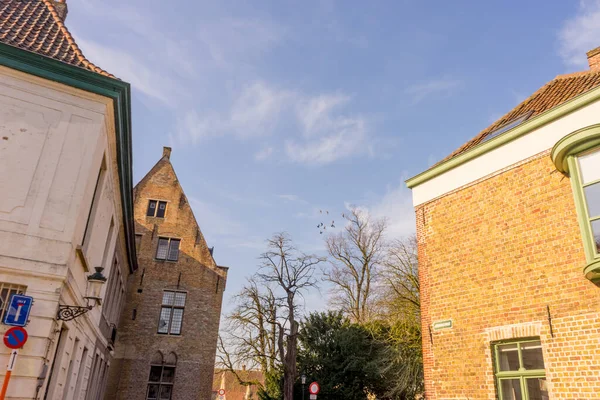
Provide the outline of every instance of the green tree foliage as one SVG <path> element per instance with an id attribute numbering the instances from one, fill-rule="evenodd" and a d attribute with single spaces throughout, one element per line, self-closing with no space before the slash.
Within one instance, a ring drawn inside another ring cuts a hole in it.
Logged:
<path id="1" fill-rule="evenodd" d="M 367 399 L 369 394 L 383 386 L 380 361 L 383 348 L 382 342 L 375 339 L 365 327 L 351 322 L 339 312 L 311 313 L 302 324 L 299 339 L 301 345 L 298 356 L 299 372 L 307 376 L 307 383 L 317 381 L 321 385 L 320 400 L 336 399 L 359 400 Z"/>
<path id="2" fill-rule="evenodd" d="M 274 368 L 269 370 L 265 374 L 265 379 L 264 386 L 260 387 L 257 393 L 259 400 L 283 400 L 283 394 L 282 390 L 283 386 L 283 373 L 280 368 Z"/>

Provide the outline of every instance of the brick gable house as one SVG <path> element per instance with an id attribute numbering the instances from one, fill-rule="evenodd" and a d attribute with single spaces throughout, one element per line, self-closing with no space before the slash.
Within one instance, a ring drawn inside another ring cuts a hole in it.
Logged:
<path id="1" fill-rule="evenodd" d="M 441 162 L 406 182 L 412 190 L 416 214 L 421 290 L 426 399 L 600 399 L 600 286 L 600 48 L 588 52 L 590 70 L 556 77 L 496 122 Z"/>
<path id="2" fill-rule="evenodd" d="M 222 300 L 228 269 L 217 265 L 196 220 L 170 160 L 171 149 L 165 146 L 162 157 L 140 182 L 134 188 L 134 212 L 136 240 L 139 269 L 128 277 L 126 300 L 115 347 L 115 359 L 111 367 L 106 399 L 149 400 L 210 400 L 212 396 L 213 375 Z"/>

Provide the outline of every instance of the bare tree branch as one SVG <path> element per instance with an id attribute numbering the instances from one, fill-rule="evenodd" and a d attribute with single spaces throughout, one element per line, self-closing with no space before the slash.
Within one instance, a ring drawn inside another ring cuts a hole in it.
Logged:
<path id="1" fill-rule="evenodd" d="M 373 303 L 372 292 L 373 286 L 377 281 L 380 268 L 385 258 L 386 244 L 384 238 L 386 227 L 385 219 L 372 220 L 367 213 L 357 208 L 352 208 L 349 215 L 343 215 L 347 222 L 343 232 L 326 237 L 326 245 L 329 256 L 329 268 L 324 271 L 324 279 L 334 284 L 332 302 L 351 318 L 355 322 L 366 322 L 371 316 Z"/>

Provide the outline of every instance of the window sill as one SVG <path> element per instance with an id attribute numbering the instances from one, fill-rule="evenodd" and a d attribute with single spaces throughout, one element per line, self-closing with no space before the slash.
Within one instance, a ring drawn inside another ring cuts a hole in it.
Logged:
<path id="1" fill-rule="evenodd" d="M 600 284 L 600 258 L 597 258 L 587 264 L 584 270 L 585 277 L 591 281 L 596 284 Z"/>
<path id="2" fill-rule="evenodd" d="M 82 246 L 78 245 L 76 248 L 76 253 L 80 260 L 82 264 L 85 271 L 85 272 L 89 272 L 90 270 L 88 261 Z"/>
<path id="3" fill-rule="evenodd" d="M 160 333 L 156 333 L 155 336 L 163 337 L 174 338 L 181 338 L 184 336 L 181 334 L 172 334 Z"/>

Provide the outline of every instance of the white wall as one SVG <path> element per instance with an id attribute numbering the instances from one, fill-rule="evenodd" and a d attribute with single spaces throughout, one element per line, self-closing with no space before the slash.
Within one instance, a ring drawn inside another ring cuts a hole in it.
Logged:
<path id="1" fill-rule="evenodd" d="M 600 102 L 595 102 L 589 105 L 550 123 L 532 131 L 525 135 L 515 140 L 467 162 L 432 179 L 417 186 L 412 189 L 414 207 L 422 204 L 455 190 L 540 153 L 550 149 L 563 137 L 581 128 L 595 124 L 600 123 Z"/>
<path id="2" fill-rule="evenodd" d="M 115 251 L 122 253 L 120 260 L 126 262 L 116 159 L 116 149 L 111 100 L 5 68 L 0 66 L 0 282 L 27 285 L 27 293 L 35 299 L 28 327 L 29 340 L 21 351 L 8 391 L 8 399 L 33 399 L 44 364 L 48 364 L 48 375 L 63 322 L 55 320 L 58 304 L 85 305 L 86 278 L 95 266 L 110 266 Z M 60 346 L 53 374 L 54 387 L 49 388 L 49 399 L 63 399 L 84 398 L 97 341 L 107 343 L 99 329 L 101 314 L 97 307 L 90 312 L 66 324 L 68 331 L 65 344 Z M 75 250 L 82 242 L 99 170 L 104 157 L 106 161 L 106 177 L 97 206 L 97 210 L 90 226 L 89 242 L 84 248 L 90 271 L 86 270 Z M 9 350 L 0 344 L 0 366 L 6 365 Z M 111 219 L 116 223 L 110 243 L 106 243 Z M 0 325 L 0 335 L 7 329 L 6 325 Z M 42 387 L 38 398 L 42 398 L 46 387 Z M 0 367 L 0 381 L 5 371 Z M 84 347 L 88 353 L 83 360 Z"/>

